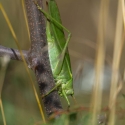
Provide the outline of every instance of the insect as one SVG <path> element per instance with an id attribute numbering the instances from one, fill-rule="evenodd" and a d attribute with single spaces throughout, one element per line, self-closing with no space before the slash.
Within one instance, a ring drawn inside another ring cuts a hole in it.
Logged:
<path id="1" fill-rule="evenodd" d="M 48 8 L 49 13 L 47 13 L 35 2 L 36 5 L 39 10 L 44 14 L 47 19 L 46 28 L 46 33 L 48 45 L 49 58 L 52 71 L 54 79 L 55 79 L 56 85 L 52 90 L 45 95 L 45 96 L 47 95 L 56 89 L 58 90 L 59 95 L 64 97 L 66 100 L 68 104 L 69 107 L 70 105 L 70 104 L 69 100 L 67 96 L 69 95 L 73 96 L 74 92 L 73 87 L 73 79 L 72 75 L 70 59 L 68 49 L 67 47 L 71 36 L 71 34 L 62 24 L 60 17 L 59 11 L 56 3 L 55 0 L 49 0 L 48 4 L 47 2 Z M 68 32 L 68 36 L 66 40 L 65 38 L 64 31 L 62 30 L 66 30 Z"/>

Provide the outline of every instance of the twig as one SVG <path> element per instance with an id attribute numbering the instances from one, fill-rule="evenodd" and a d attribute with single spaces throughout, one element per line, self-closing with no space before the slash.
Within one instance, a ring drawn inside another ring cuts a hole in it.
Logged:
<path id="1" fill-rule="evenodd" d="M 22 59 L 19 51 L 18 50 L 6 47 L 0 45 L 0 57 L 2 57 L 6 55 L 7 55 L 11 58 L 10 59 L 22 61 Z M 28 51 L 22 50 L 24 51 L 22 51 L 25 58 L 26 60 L 27 58 Z"/>

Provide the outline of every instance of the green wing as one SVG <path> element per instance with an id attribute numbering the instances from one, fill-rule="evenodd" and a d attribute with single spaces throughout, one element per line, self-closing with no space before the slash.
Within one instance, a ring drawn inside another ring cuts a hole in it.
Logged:
<path id="1" fill-rule="evenodd" d="M 56 45 L 60 54 L 59 56 L 61 56 L 61 54 L 66 43 L 66 41 L 63 27 L 60 27 L 59 25 L 52 21 L 50 21 L 51 29 L 53 34 L 56 41 Z M 62 24 L 62 23 L 59 12 L 58 8 L 56 4 L 55 0 L 50 0 L 48 4 L 49 8 L 49 12 L 52 18 L 54 18 L 58 23 Z M 65 55 L 64 60 L 58 59 L 60 61 L 59 64 L 62 64 L 63 68 L 65 65 L 68 69 L 65 70 L 69 70 L 71 74 L 71 70 L 70 59 L 68 49 L 67 49 L 65 53 Z M 61 71 L 62 67 L 60 67 L 60 70 L 56 70 L 56 73 L 54 74 L 59 74 L 59 71 Z M 65 59 L 65 64 L 63 64 L 64 62 Z"/>

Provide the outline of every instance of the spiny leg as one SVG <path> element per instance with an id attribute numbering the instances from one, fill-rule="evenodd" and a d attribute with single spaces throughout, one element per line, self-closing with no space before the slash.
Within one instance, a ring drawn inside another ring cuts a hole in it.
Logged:
<path id="1" fill-rule="evenodd" d="M 70 107 L 70 103 L 65 91 L 65 90 L 62 89 L 62 93 L 68 104 L 68 109 Z"/>
<path id="2" fill-rule="evenodd" d="M 60 86 L 61 86 L 61 83 L 60 83 L 56 85 L 48 92 L 48 93 L 42 96 L 42 98 L 43 98 L 48 95 L 55 90 Z"/>

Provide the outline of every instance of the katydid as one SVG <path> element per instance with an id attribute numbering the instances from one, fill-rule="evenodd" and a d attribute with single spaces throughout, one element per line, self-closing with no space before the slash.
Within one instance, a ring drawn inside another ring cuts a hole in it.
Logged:
<path id="1" fill-rule="evenodd" d="M 73 80 L 71 68 L 70 59 L 68 49 L 68 43 L 70 39 L 71 35 L 71 34 L 62 24 L 60 17 L 59 11 L 56 3 L 55 0 L 49 0 L 48 4 L 48 8 L 49 14 L 48 14 L 35 2 L 36 5 L 39 10 L 44 14 L 47 19 L 46 28 L 46 33 L 48 45 L 49 58 L 52 71 L 54 79 L 55 79 L 56 85 L 52 90 L 45 95 L 45 96 L 47 95 L 56 89 L 58 90 L 59 95 L 64 97 L 66 100 L 68 104 L 69 107 L 70 105 L 70 103 L 67 96 L 70 95 L 72 96 L 74 94 L 73 85 Z M 64 31 L 62 30 L 66 30 L 68 33 L 68 37 L 69 38 L 65 39 Z"/>

